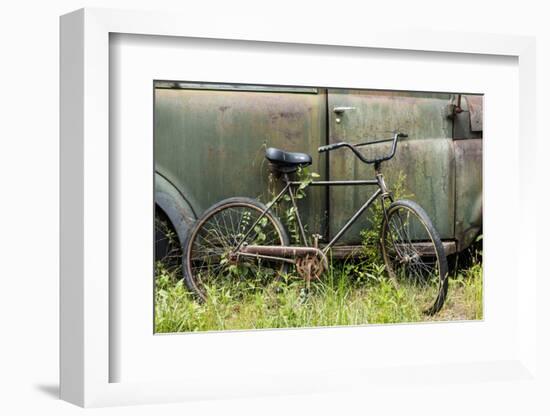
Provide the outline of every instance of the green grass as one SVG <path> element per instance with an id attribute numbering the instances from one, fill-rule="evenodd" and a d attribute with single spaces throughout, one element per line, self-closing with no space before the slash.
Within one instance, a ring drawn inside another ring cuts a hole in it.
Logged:
<path id="1" fill-rule="evenodd" d="M 280 282 L 264 281 L 238 280 L 238 274 L 233 274 L 222 286 L 210 288 L 207 302 L 201 303 L 188 291 L 184 283 L 175 276 L 181 276 L 181 270 L 170 270 L 160 262 L 156 264 L 155 318 L 155 331 L 162 333 L 196 331 L 231 330 L 331 326 L 400 323 L 445 320 L 478 320 L 483 318 L 482 293 L 482 236 L 478 237 L 475 244 L 460 259 L 458 270 L 449 280 L 449 288 L 444 308 L 434 316 L 426 316 L 422 310 L 422 293 L 414 287 L 401 286 L 397 288 L 388 280 L 378 247 L 379 239 L 379 226 L 382 222 L 383 212 L 381 204 L 374 204 L 369 208 L 368 225 L 362 233 L 363 252 L 360 260 L 333 262 L 319 281 L 312 282 L 309 293 L 305 296 L 305 282 L 295 274 L 286 275 Z M 395 199 L 412 197 L 404 191 L 404 175 L 400 173 L 393 179 Z M 286 225 L 292 231 L 292 222 L 287 219 L 293 215 L 283 210 L 280 214 L 282 218 L 287 218 Z M 168 258 L 170 264 L 181 264 L 174 258 Z M 311 179 L 306 175 L 305 183 Z"/>
<path id="2" fill-rule="evenodd" d="M 332 263 L 329 273 L 325 273 L 320 281 L 313 281 L 307 297 L 303 280 L 291 274 L 279 282 L 256 284 L 246 281 L 227 283 L 218 288 L 211 288 L 207 302 L 201 303 L 189 292 L 181 280 L 176 280 L 177 270 L 170 272 L 160 264 L 157 265 L 157 282 L 155 296 L 155 332 L 174 332 L 305 327 L 394 323 L 442 320 L 465 320 L 482 319 L 482 264 L 476 261 L 459 271 L 456 276 L 450 279 L 448 296 L 444 308 L 435 316 L 425 316 L 419 308 L 415 291 L 405 287 L 396 288 L 385 276 L 384 267 L 367 261 L 355 262 Z"/>

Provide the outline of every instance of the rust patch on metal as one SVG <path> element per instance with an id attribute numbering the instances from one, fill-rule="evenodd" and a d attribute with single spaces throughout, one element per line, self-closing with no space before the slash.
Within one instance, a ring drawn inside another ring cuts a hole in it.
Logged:
<path id="1" fill-rule="evenodd" d="M 275 256 L 286 258 L 295 258 L 296 270 L 305 281 L 309 283 L 313 279 L 319 279 L 324 270 L 328 270 L 328 262 L 326 257 L 320 249 L 315 247 L 288 246 L 266 245 L 243 245 L 240 252 L 248 255 L 267 256 L 271 258 Z"/>
<path id="2" fill-rule="evenodd" d="M 325 263 L 316 255 L 307 254 L 306 256 L 300 257 L 296 260 L 296 269 L 300 276 L 308 283 L 314 279 L 319 280 L 321 276 L 325 269 Z"/>
<path id="3" fill-rule="evenodd" d="M 476 132 L 483 131 L 483 96 L 475 95 L 468 95 L 464 96 L 467 101 L 469 113 L 470 113 L 470 123 L 471 131 Z"/>
<path id="4" fill-rule="evenodd" d="M 363 246 L 359 245 L 343 245 L 339 246 L 332 246 L 331 251 L 332 258 L 337 259 L 343 259 L 351 257 L 360 257 L 363 252 Z M 447 256 L 454 253 L 457 251 L 457 243 L 454 241 L 442 241 L 446 257 Z M 417 244 L 419 244 L 418 251 L 422 252 L 423 248 L 421 243 L 415 243 L 415 248 Z M 424 254 L 429 254 L 424 247 Z"/>
<path id="5" fill-rule="evenodd" d="M 311 247 L 288 246 L 272 245 L 247 245 L 242 247 L 241 251 L 244 253 L 251 254 L 274 256 L 291 257 L 297 257 L 301 256 L 322 254 L 319 249 Z"/>

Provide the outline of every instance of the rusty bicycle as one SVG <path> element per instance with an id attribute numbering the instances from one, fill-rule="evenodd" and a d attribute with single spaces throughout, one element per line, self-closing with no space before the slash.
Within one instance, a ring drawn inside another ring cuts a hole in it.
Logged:
<path id="1" fill-rule="evenodd" d="M 296 192 L 303 182 L 291 179 L 298 169 L 312 164 L 311 156 L 304 153 L 287 152 L 277 148 L 267 148 L 265 156 L 283 182 L 282 189 L 269 204 L 264 204 L 252 198 L 236 197 L 224 200 L 207 209 L 190 230 L 183 245 L 183 273 L 186 286 L 201 299 L 206 300 L 210 288 L 228 279 L 245 279 L 249 276 L 261 276 L 266 279 L 276 279 L 288 272 L 289 266 L 294 266 L 297 274 L 305 279 L 308 285 L 312 279 L 319 279 L 329 266 L 327 257 L 335 244 L 376 199 L 381 201 L 383 214 L 379 241 L 381 253 L 388 276 L 395 285 L 406 285 L 415 291 L 415 298 L 425 314 L 432 315 L 438 312 L 444 304 L 448 287 L 448 267 L 444 248 L 438 233 L 424 209 L 414 201 L 404 199 L 395 201 L 382 173 L 382 163 L 391 159 L 395 155 L 399 139 L 408 137 L 404 132 L 394 132 L 391 138 L 351 144 L 344 141 L 323 146 L 317 150 L 321 153 L 347 147 L 362 162 L 374 165 L 375 178 L 362 180 L 313 180 L 307 186 L 378 186 L 372 194 L 331 239 L 326 245 L 319 245 L 319 235 L 313 234 L 309 243 L 299 212 L 296 200 Z M 284 198 L 290 201 L 298 228 L 301 244 L 290 244 L 287 231 L 271 208 Z M 367 158 L 358 148 L 385 142 L 392 143 L 389 152 L 379 157 Z"/>

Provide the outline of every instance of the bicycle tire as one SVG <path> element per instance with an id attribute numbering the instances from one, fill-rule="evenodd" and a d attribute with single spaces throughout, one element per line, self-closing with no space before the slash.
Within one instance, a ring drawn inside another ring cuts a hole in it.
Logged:
<path id="1" fill-rule="evenodd" d="M 208 228 L 214 221 L 221 229 L 216 231 L 213 240 L 218 238 L 218 243 L 222 246 L 216 246 L 215 242 L 211 241 L 209 248 L 207 248 L 208 268 L 213 266 L 216 274 L 215 279 L 221 280 L 228 277 L 226 268 L 232 265 L 222 264 L 224 256 L 229 253 L 224 251 L 220 256 L 220 250 L 230 250 L 236 247 L 239 240 L 238 236 L 246 234 L 253 223 L 266 209 L 265 205 L 253 199 L 244 197 L 234 197 L 216 203 L 201 215 L 188 233 L 184 243 L 184 253 L 182 261 L 184 280 L 188 289 L 197 295 L 199 299 L 203 301 L 207 300 L 206 273 L 199 273 L 199 267 L 204 268 L 204 260 L 197 260 L 200 249 L 199 241 L 201 236 L 211 234 L 212 228 Z M 289 245 L 289 237 L 279 218 L 273 214 L 271 210 L 267 210 L 265 216 L 267 220 L 264 229 L 260 230 L 260 235 L 264 230 L 267 236 L 272 238 L 268 241 L 266 236 L 265 243 L 271 245 Z M 276 273 L 276 277 L 287 272 L 288 264 L 280 261 L 275 269 L 272 263 L 264 261 L 263 266 L 257 265 L 257 273 L 261 269 L 265 272 L 271 269 Z M 251 238 L 258 238 L 258 233 L 254 229 L 247 238 L 247 243 L 259 244 Z M 235 225 L 237 216 L 228 217 L 231 210 L 236 211 L 237 215 L 242 211 L 239 224 Z M 251 213 L 244 227 L 242 227 L 242 220 L 247 212 Z M 224 222 L 225 228 L 221 225 L 220 221 Z M 270 225 L 271 230 L 265 228 Z M 267 233 L 272 232 L 273 236 Z M 232 224 L 229 228 L 228 223 Z M 217 257 L 221 257 L 218 261 Z"/>
<path id="2" fill-rule="evenodd" d="M 390 279 L 398 286 L 405 282 L 415 293 L 416 299 L 422 303 L 423 314 L 433 315 L 440 311 L 444 304 L 448 289 L 448 266 L 444 248 L 438 233 L 424 209 L 414 201 L 406 200 L 399 200 L 392 203 L 385 212 L 381 230 L 380 242 L 382 254 Z M 411 213 L 415 218 L 411 219 Z"/>

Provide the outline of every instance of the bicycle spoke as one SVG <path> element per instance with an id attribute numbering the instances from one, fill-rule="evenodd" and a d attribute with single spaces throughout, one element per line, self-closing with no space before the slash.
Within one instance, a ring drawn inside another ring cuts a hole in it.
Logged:
<path id="1" fill-rule="evenodd" d="M 250 204 L 232 203 L 214 212 L 203 221 L 195 232 L 192 242 L 189 247 L 187 273 L 192 277 L 199 295 L 204 299 L 208 290 L 214 290 L 225 281 L 240 281 L 244 279 L 256 280 L 274 276 L 281 272 L 286 266 L 279 262 L 239 255 L 235 250 L 246 234 L 245 242 L 249 245 L 283 245 L 284 241 L 277 225 L 269 215 L 262 216 L 262 209 Z"/>
<path id="2" fill-rule="evenodd" d="M 434 242 L 434 238 L 426 225 L 427 220 L 421 219 L 417 211 L 409 206 L 413 203 L 408 202 L 407 204 L 402 203 L 390 208 L 385 221 L 382 238 L 382 248 L 388 274 L 398 285 L 403 285 L 413 291 L 417 300 L 421 304 L 422 310 L 430 312 L 441 307 L 442 292 L 443 288 L 442 283 L 444 278 L 440 267 L 441 261 L 438 257 L 437 248 Z"/>

